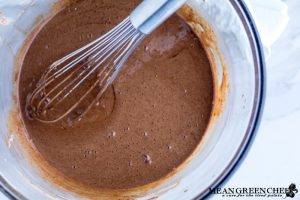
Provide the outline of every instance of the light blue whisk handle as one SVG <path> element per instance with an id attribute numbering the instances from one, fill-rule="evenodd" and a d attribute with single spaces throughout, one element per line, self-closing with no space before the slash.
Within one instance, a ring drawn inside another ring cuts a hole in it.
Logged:
<path id="1" fill-rule="evenodd" d="M 136 29 L 145 34 L 149 34 L 165 21 L 181 7 L 184 5 L 187 0 L 144 0 L 130 15 L 131 22 Z"/>

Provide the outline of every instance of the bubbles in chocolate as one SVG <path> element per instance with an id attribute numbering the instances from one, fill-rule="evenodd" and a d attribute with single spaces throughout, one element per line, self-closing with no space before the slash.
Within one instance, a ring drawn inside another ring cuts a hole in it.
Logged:
<path id="1" fill-rule="evenodd" d="M 151 155 L 145 154 L 143 155 L 144 161 L 146 164 L 152 164 L 152 160 L 150 156 Z"/>

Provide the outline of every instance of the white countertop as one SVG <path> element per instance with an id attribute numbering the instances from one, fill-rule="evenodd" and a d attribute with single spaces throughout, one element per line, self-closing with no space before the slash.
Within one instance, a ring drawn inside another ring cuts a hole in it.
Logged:
<path id="1" fill-rule="evenodd" d="M 267 62 L 267 91 L 265 109 L 261 124 L 251 148 L 244 161 L 230 178 L 222 187 L 288 187 L 291 183 L 295 183 L 299 190 L 300 186 L 300 159 L 298 154 L 300 151 L 300 0 L 287 0 L 283 1 L 288 5 L 288 12 L 290 19 L 288 26 L 278 40 L 270 47 L 271 51 L 271 55 Z M 215 194 L 211 199 L 235 199 L 233 198 L 225 198 Z M 300 199 L 300 189 L 294 199 Z M 269 7 L 265 6 L 259 9 L 262 12 Z M 0 192 L 0 200 L 6 199 Z M 250 200 L 256 198 L 246 198 Z M 269 0 L 271 2 L 278 0 Z M 257 6 L 252 9 L 258 9 Z M 251 2 L 256 0 L 248 0 Z M 258 16 L 257 20 L 260 20 Z"/>
<path id="2" fill-rule="evenodd" d="M 0 199 L 2 200 L 6 200 L 6 198 L 0 191 Z"/>

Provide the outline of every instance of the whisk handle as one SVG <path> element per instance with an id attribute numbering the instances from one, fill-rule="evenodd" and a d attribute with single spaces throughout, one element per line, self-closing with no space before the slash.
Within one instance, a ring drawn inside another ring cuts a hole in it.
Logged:
<path id="1" fill-rule="evenodd" d="M 134 27 L 140 31 L 145 34 L 149 34 L 165 21 L 167 19 L 181 7 L 182 7 L 187 0 L 145 0 L 131 13 L 130 18 L 132 23 Z"/>

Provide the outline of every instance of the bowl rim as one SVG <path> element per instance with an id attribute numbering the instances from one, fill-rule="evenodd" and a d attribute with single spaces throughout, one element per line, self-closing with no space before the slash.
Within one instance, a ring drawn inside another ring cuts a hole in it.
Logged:
<path id="1" fill-rule="evenodd" d="M 217 178 L 208 188 L 197 195 L 194 199 L 205 199 L 208 197 L 212 197 L 211 189 L 215 188 L 219 188 L 227 182 L 239 168 L 247 156 L 251 148 L 254 141 L 261 122 L 262 117 L 265 104 L 266 92 L 266 66 L 265 57 L 260 35 L 253 17 L 246 3 L 242 0 L 230 0 L 230 4 L 232 5 L 242 21 L 244 28 L 248 29 L 248 37 L 252 43 L 252 52 L 256 53 L 257 59 L 258 75 L 258 83 L 257 88 L 258 92 L 256 95 L 256 110 L 252 114 L 252 119 L 248 126 L 248 130 L 243 139 L 243 142 L 240 144 L 239 149 L 236 153 L 234 157 L 223 171 Z"/>
<path id="2" fill-rule="evenodd" d="M 256 105 L 256 109 L 252 115 L 252 119 L 249 124 L 248 128 L 248 132 L 245 136 L 239 148 L 234 157 L 219 176 L 217 178 L 208 188 L 197 195 L 194 199 L 203 199 L 207 197 L 213 195 L 210 192 L 211 188 L 215 188 L 220 187 L 226 183 L 230 178 L 238 169 L 245 159 L 253 143 L 260 124 L 263 113 L 263 109 L 265 104 L 266 88 L 266 67 L 264 54 L 263 47 L 260 36 L 257 29 L 255 22 L 245 2 L 241 0 L 230 0 L 230 4 L 232 5 L 242 21 L 244 28 L 248 29 L 248 36 L 251 42 L 253 42 L 252 47 L 254 47 L 254 51 L 257 55 L 258 75 L 259 80 L 257 85 L 258 89 Z M 23 199 L 27 199 L 17 191 L 8 183 L 5 180 L 0 173 L 0 192 L 9 199 L 14 200 Z"/>

